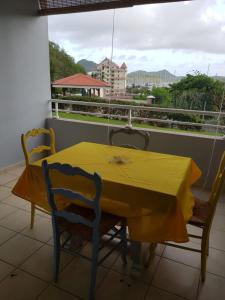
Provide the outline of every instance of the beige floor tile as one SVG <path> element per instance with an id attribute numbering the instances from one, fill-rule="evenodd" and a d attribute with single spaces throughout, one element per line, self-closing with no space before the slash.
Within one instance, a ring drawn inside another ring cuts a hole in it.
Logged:
<path id="1" fill-rule="evenodd" d="M 220 230 L 225 231 L 225 217 L 224 215 L 216 214 L 214 217 L 212 225 L 212 229 L 215 230 Z"/>
<path id="2" fill-rule="evenodd" d="M 159 256 L 155 255 L 149 267 L 147 268 L 143 267 L 143 270 L 140 271 L 140 277 L 137 273 L 137 279 L 144 282 L 149 283 L 150 283 L 156 270 L 157 266 L 159 262 L 160 258 Z M 112 269 L 120 273 L 127 275 L 131 274 L 130 273 L 133 262 L 131 258 L 129 257 L 127 257 L 127 265 L 123 265 L 121 258 L 119 257 L 116 261 L 112 267 Z"/>
<path id="3" fill-rule="evenodd" d="M 36 210 L 35 213 L 37 216 L 43 217 L 49 219 L 51 219 L 51 215 L 43 212 L 39 210 Z"/>
<path id="4" fill-rule="evenodd" d="M 80 259 L 80 258 L 72 261 L 62 272 L 59 277 L 59 279 L 58 286 L 65 290 L 69 291 L 70 292 L 76 296 L 78 296 L 82 298 L 87 299 L 89 289 L 90 281 L 90 277 L 91 263 L 85 260 L 86 259 Z M 98 287 L 107 273 L 107 269 L 103 268 L 104 267 L 98 267 L 97 278 L 97 282 L 96 287 Z"/>
<path id="5" fill-rule="evenodd" d="M 198 300 L 221 300 L 225 299 L 225 278 L 220 277 L 213 274 L 207 273 L 205 282 L 200 286 L 198 294 Z"/>
<path id="6" fill-rule="evenodd" d="M 77 300 L 80 299 L 74 296 L 53 286 L 49 286 L 37 299 L 38 300 Z"/>
<path id="7" fill-rule="evenodd" d="M 24 209 L 29 205 L 29 209 L 30 207 L 29 202 L 12 194 L 11 195 L 3 200 L 2 199 L 2 203 L 6 203 L 5 204 L 13 206 L 17 208 Z"/>
<path id="8" fill-rule="evenodd" d="M 225 202 L 218 202 L 216 210 L 216 216 L 217 214 L 225 216 Z"/>
<path id="9" fill-rule="evenodd" d="M 148 285 L 147 285 L 142 282 L 136 280 L 132 280 L 132 279 L 128 277 L 113 271 L 110 271 L 107 276 L 104 280 L 100 287 L 96 292 L 97 296 L 97 300 L 143 300 L 147 291 L 148 287 Z"/>
<path id="10" fill-rule="evenodd" d="M 173 294 L 167 292 L 156 288 L 155 287 L 151 287 L 149 291 L 145 300 L 181 300 L 185 298 L 182 298 Z"/>
<path id="11" fill-rule="evenodd" d="M 211 273 L 213 273 L 217 275 L 220 275 L 225 277 L 225 252 L 223 251 L 218 250 L 210 248 L 209 255 L 207 261 L 207 271 Z"/>
<path id="12" fill-rule="evenodd" d="M 120 255 L 120 253 L 119 251 L 115 251 L 101 264 L 104 266 L 108 268 L 110 268 L 112 265 Z M 89 243 L 83 248 L 82 253 L 85 255 L 91 257 L 92 249 L 92 247 L 90 243 Z M 102 249 L 99 254 L 99 259 L 100 259 L 109 252 L 111 248 L 110 247 L 106 247 Z"/>
<path id="13" fill-rule="evenodd" d="M 22 230 L 29 224 L 30 220 L 30 214 L 24 210 L 18 209 L 12 214 L 11 214 L 0 221 L 0 225 L 13 230 L 19 232 Z"/>
<path id="14" fill-rule="evenodd" d="M 14 174 L 12 175 L 18 176 L 22 175 L 22 173 L 25 169 L 25 168 L 24 164 L 23 166 L 18 166 L 7 169 L 7 173 Z"/>
<path id="15" fill-rule="evenodd" d="M 15 179 L 11 181 L 10 181 L 3 186 L 5 186 L 10 188 L 13 189 L 16 184 L 18 180 L 18 178 Z"/>
<path id="16" fill-rule="evenodd" d="M 197 291 L 200 273 L 197 269 L 163 258 L 162 258 L 157 269 L 155 276 L 153 280 L 153 285 L 167 291 L 177 295 L 191 300 L 196 298 Z"/>
<path id="17" fill-rule="evenodd" d="M 202 229 L 195 226 L 193 226 L 189 224 L 187 226 L 188 233 L 191 234 L 199 236 L 203 235 L 202 234 Z M 192 237 L 189 238 L 190 242 L 197 244 L 201 245 L 199 244 L 201 244 L 201 240 L 197 238 L 190 238 Z"/>
<path id="18" fill-rule="evenodd" d="M 29 224 L 21 233 L 32 238 L 39 240 L 43 242 L 47 242 L 52 236 L 53 234 L 51 220 L 46 218 L 41 218 L 43 217 L 36 216 L 35 219 L 35 221 L 33 229 L 30 229 L 30 225 L 29 222 L 25 225 Z"/>
<path id="19" fill-rule="evenodd" d="M 11 195 L 11 189 L 7 187 L 3 186 L 0 186 L 0 201 L 1 201 Z"/>
<path id="20" fill-rule="evenodd" d="M 210 239 L 210 243 L 209 241 L 210 247 L 225 251 L 225 235 L 224 231 L 216 230 L 211 230 Z"/>
<path id="21" fill-rule="evenodd" d="M 53 237 L 49 239 L 51 240 L 48 240 L 47 244 L 52 245 L 50 246 L 54 246 L 54 242 L 53 238 Z"/>
<path id="22" fill-rule="evenodd" d="M 0 245 L 1 245 L 15 235 L 16 235 L 16 232 L 13 231 L 6 228 L 0 226 Z"/>
<path id="23" fill-rule="evenodd" d="M 14 207 L 10 206 L 3 203 L 0 203 L 0 220 L 1 220 L 6 217 L 13 213 L 14 212 L 15 212 L 18 210 Z"/>
<path id="24" fill-rule="evenodd" d="M 201 261 L 200 263 L 201 256 L 200 253 L 197 253 L 189 250 L 185 250 L 169 246 L 167 246 L 163 254 L 163 257 L 182 263 L 193 267 L 200 268 Z M 189 244 L 182 244 L 182 245 L 190 247 L 197 249 L 200 249 L 200 247 L 198 247 L 198 245 L 191 242 L 187 243 Z"/>
<path id="25" fill-rule="evenodd" d="M 11 272 L 15 269 L 14 267 L 4 262 L 0 261 L 0 280 L 1 280 L 5 277 Z"/>
<path id="26" fill-rule="evenodd" d="M 0 185 L 5 185 L 9 182 L 16 179 L 17 177 L 17 175 L 15 175 L 5 172 L 0 172 Z"/>
<path id="27" fill-rule="evenodd" d="M 16 270 L 12 272 L 14 273 L 9 274 L 6 279 L 3 280 L 0 284 L 0 291 L 1 299 L 8 300 L 35 300 L 40 293 L 47 287 L 46 283 L 20 270 Z"/>
<path id="28" fill-rule="evenodd" d="M 44 244 L 19 234 L 18 234 L 14 237 L 13 237 L 8 241 L 3 244 L 0 248 L 0 259 L 9 263 L 13 265 L 17 266 L 24 262 L 25 258 L 26 259 L 34 252 Z"/>
<path id="29" fill-rule="evenodd" d="M 155 254 L 159 256 L 163 256 L 162 255 L 164 251 L 166 246 L 162 244 L 157 244 L 157 246 L 155 250 Z"/>
<path id="30" fill-rule="evenodd" d="M 49 281 L 53 280 L 53 247 L 52 247 L 48 245 L 44 245 L 30 257 L 26 260 L 24 264 L 20 266 L 20 268 L 44 280 Z M 62 269 L 64 267 L 75 257 L 65 253 L 61 253 L 60 265 Z"/>

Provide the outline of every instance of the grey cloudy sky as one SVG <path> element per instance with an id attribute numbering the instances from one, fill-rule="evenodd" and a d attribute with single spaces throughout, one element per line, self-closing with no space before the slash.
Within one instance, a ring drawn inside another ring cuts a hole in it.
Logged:
<path id="1" fill-rule="evenodd" d="M 179 75 L 198 70 L 205 73 L 209 72 L 209 75 L 225 75 L 225 0 L 196 0 L 177 3 L 136 6 L 132 8 L 120 9 L 116 10 L 115 15 L 115 26 L 113 56 L 114 61 L 120 64 L 125 61 L 128 66 L 129 71 L 140 70 L 140 69 L 148 71 L 166 69 L 173 73 Z M 49 39 L 57 43 L 65 49 L 68 53 L 74 57 L 76 61 L 83 58 L 99 62 L 106 57 L 110 57 L 112 50 L 112 38 L 113 10 L 96 12 L 53 16 L 49 17 Z"/>

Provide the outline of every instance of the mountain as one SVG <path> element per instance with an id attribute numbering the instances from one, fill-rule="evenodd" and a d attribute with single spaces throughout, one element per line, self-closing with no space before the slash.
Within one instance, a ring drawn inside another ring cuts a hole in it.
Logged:
<path id="1" fill-rule="evenodd" d="M 224 82 L 225 82 L 225 77 L 223 76 L 213 76 L 214 79 L 217 80 Z"/>
<path id="2" fill-rule="evenodd" d="M 169 71 L 165 70 L 150 72 L 139 70 L 140 71 L 135 71 L 127 74 L 127 83 L 130 85 L 134 84 L 136 85 L 140 85 L 142 86 L 148 84 L 154 84 L 158 85 L 163 84 L 168 84 L 177 82 L 183 77 L 172 75 Z"/>
<path id="3" fill-rule="evenodd" d="M 97 67 L 97 64 L 95 62 L 84 59 L 81 60 L 77 62 L 77 63 L 83 67 L 87 73 L 90 72 L 96 71 Z"/>

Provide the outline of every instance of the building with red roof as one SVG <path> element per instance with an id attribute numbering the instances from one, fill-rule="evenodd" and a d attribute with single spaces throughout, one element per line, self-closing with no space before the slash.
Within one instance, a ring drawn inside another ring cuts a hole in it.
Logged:
<path id="1" fill-rule="evenodd" d="M 52 83 L 52 87 L 57 88 L 75 88 L 88 90 L 89 96 L 93 95 L 103 97 L 104 95 L 104 89 L 108 89 L 110 86 L 110 84 L 98 79 L 96 79 L 88 75 L 82 74 L 83 73 L 80 73 L 60 79 L 56 80 Z"/>

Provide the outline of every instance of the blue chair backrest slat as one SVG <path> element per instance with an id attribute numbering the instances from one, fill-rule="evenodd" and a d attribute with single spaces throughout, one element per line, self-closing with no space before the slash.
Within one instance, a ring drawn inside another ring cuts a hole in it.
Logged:
<path id="1" fill-rule="evenodd" d="M 79 193 L 73 192 L 72 190 L 66 189 L 56 188 L 52 188 L 52 193 L 60 195 L 71 200 L 76 200 L 84 202 L 84 203 L 93 208 L 95 208 L 97 203 L 94 201 L 88 199 Z"/>
<path id="2" fill-rule="evenodd" d="M 77 167 L 73 167 L 68 164 L 62 164 L 58 163 L 48 164 L 46 159 L 42 163 L 42 167 L 44 175 L 47 191 L 48 201 L 50 206 L 52 210 L 52 214 L 53 220 L 56 224 L 57 221 L 55 217 L 61 217 L 72 223 L 78 223 L 86 225 L 94 229 L 98 230 L 98 226 L 100 222 L 101 214 L 101 210 L 99 204 L 102 183 L 100 177 L 97 173 L 91 174 Z M 53 188 L 51 179 L 49 175 L 49 170 L 55 170 L 64 175 L 73 176 L 77 175 L 85 178 L 93 182 L 95 189 L 95 196 L 93 199 L 89 199 L 77 192 L 73 190 L 68 189 L 62 186 L 62 187 Z M 57 206 L 55 202 L 55 194 L 59 194 L 69 200 L 78 200 L 89 206 L 89 209 L 93 210 L 95 214 L 95 218 L 91 221 L 80 215 L 75 213 L 64 210 L 65 211 L 58 211 Z"/>
<path id="3" fill-rule="evenodd" d="M 93 227 L 93 223 L 88 220 L 85 218 L 77 214 L 71 213 L 72 212 L 61 211 L 58 211 L 54 212 L 55 216 L 60 217 L 61 217 L 72 223 L 81 224 L 83 224 L 87 226 L 92 228 Z"/>
<path id="4" fill-rule="evenodd" d="M 95 174 L 91 174 L 82 169 L 78 167 L 74 167 L 68 164 L 52 163 L 53 164 L 48 164 L 48 168 L 49 170 L 53 169 L 58 171 L 66 175 L 71 176 L 80 175 L 78 176 L 86 177 L 88 179 L 93 180 L 93 178 Z"/>

